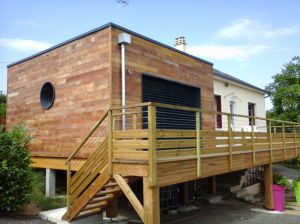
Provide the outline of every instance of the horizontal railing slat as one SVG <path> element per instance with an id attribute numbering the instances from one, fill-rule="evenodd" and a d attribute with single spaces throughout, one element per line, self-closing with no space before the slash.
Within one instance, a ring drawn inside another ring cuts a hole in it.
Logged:
<path id="1" fill-rule="evenodd" d="M 123 130 L 113 131 L 113 137 L 114 139 L 125 138 L 148 138 L 148 130 L 146 129 L 138 129 L 136 130 Z"/>
<path id="2" fill-rule="evenodd" d="M 94 160 L 100 156 L 101 152 L 103 152 L 107 146 L 108 140 L 106 137 L 103 142 L 100 145 L 95 151 L 93 155 L 88 158 L 87 160 L 79 170 L 72 176 L 70 182 L 72 186 L 82 174 L 83 175 L 92 165 Z"/>
<path id="3" fill-rule="evenodd" d="M 113 148 L 116 149 L 133 149 L 131 150 L 140 149 L 148 149 L 149 145 L 149 144 L 148 140 L 114 140 L 113 143 Z"/>

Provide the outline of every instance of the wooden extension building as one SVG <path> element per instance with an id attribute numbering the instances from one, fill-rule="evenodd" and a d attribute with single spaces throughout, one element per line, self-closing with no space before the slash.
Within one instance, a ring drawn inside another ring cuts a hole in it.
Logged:
<path id="1" fill-rule="evenodd" d="M 167 186 L 262 165 L 265 173 L 266 207 L 272 209 L 272 163 L 294 158 L 299 155 L 300 143 L 299 124 L 262 118 L 214 111 L 213 64 L 153 40 L 114 24 L 110 23 L 8 66 L 7 121 L 7 128 L 24 121 L 32 137 L 30 148 L 34 167 L 67 170 L 67 196 L 68 210 L 63 219 L 70 220 L 105 211 L 109 217 L 115 217 L 117 199 L 123 192 L 144 223 L 160 224 L 160 188 Z M 233 129 L 233 122 L 248 122 L 252 119 L 252 129 L 247 132 Z M 143 196 L 142 201 L 131 188 L 131 184 L 142 177 L 142 188 Z M 215 130 L 216 115 L 226 122 L 227 129 Z M 253 130 L 254 120 L 265 126 L 258 131 Z"/>

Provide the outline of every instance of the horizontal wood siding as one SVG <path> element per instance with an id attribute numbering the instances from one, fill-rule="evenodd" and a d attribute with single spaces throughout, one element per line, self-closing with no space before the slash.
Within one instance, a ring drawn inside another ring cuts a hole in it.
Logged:
<path id="1" fill-rule="evenodd" d="M 213 110 L 213 102 L 214 98 L 213 89 L 213 75 L 212 66 L 210 65 L 187 56 L 158 45 L 138 37 L 131 35 L 132 39 L 132 43 L 130 45 L 126 45 L 126 68 L 127 72 L 126 77 L 126 101 L 127 105 L 131 104 L 142 103 L 142 73 L 150 75 L 154 75 L 157 77 L 201 88 L 201 107 L 209 110 Z M 124 32 L 112 27 L 112 91 L 112 104 L 115 106 L 121 106 L 121 61 L 120 46 L 118 43 L 118 33 Z M 214 119 L 210 113 L 203 116 L 203 128 L 208 129 L 213 129 L 214 127 L 213 123 Z"/>
<path id="2" fill-rule="evenodd" d="M 81 141 L 90 130 L 94 124 L 109 107 L 109 103 L 110 93 L 109 89 L 110 61 L 110 37 L 109 33 L 110 27 L 67 44 L 24 62 L 13 66 L 8 69 L 7 124 L 9 128 L 20 122 L 24 121 L 32 137 L 30 148 L 33 156 L 46 157 L 67 157 Z M 53 107 L 49 110 L 43 110 L 40 104 L 40 91 L 43 83 L 50 81 L 55 86 L 56 98 Z"/>

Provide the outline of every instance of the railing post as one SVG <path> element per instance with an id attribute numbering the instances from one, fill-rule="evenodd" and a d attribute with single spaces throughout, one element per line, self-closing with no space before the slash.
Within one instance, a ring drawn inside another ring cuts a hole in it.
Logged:
<path id="1" fill-rule="evenodd" d="M 113 122 L 112 110 L 109 110 L 108 113 L 108 172 L 109 176 L 112 176 L 113 174 L 112 160 L 113 152 Z"/>
<path id="2" fill-rule="evenodd" d="M 255 156 L 256 158 L 255 151 L 255 139 L 254 124 L 254 116 L 251 116 L 251 129 L 252 145 L 252 157 L 253 165 L 254 167 L 256 163 L 256 159 Z"/>
<path id="3" fill-rule="evenodd" d="M 133 122 L 132 120 L 133 124 L 132 123 L 133 126 L 133 130 L 136 130 L 137 128 L 137 115 L 135 112 L 133 115 Z M 136 140 L 136 138 L 133 139 Z"/>
<path id="4" fill-rule="evenodd" d="M 286 160 L 286 146 L 285 131 L 285 125 L 283 121 L 282 123 L 282 134 L 283 142 L 284 156 L 284 160 Z"/>
<path id="5" fill-rule="evenodd" d="M 112 126 L 113 132 L 115 130 L 116 126 L 116 116 L 112 116 Z"/>
<path id="6" fill-rule="evenodd" d="M 232 170 L 232 126 L 231 128 L 232 120 L 232 115 L 230 114 L 227 115 L 228 125 L 228 144 L 229 156 L 230 170 Z"/>
<path id="7" fill-rule="evenodd" d="M 201 147 L 200 136 L 201 138 L 200 131 L 200 113 L 198 110 L 196 113 L 196 142 L 197 146 L 196 148 L 197 152 L 196 150 L 197 156 L 197 177 L 200 177 L 201 175 Z"/>
<path id="8" fill-rule="evenodd" d="M 71 210 L 70 203 L 70 196 L 71 188 L 70 190 L 71 184 L 71 162 L 70 160 L 67 164 L 67 190 L 66 194 L 67 196 L 66 200 L 67 208 L 67 214 L 69 217 L 70 213 L 70 208 Z"/>
<path id="9" fill-rule="evenodd" d="M 242 135 L 243 133 L 242 138 L 243 142 L 243 146 L 247 145 L 246 144 L 245 132 L 243 128 L 242 129 Z"/>
<path id="10" fill-rule="evenodd" d="M 299 156 L 298 155 L 297 146 L 297 137 L 296 130 L 296 126 L 294 123 L 293 128 L 294 142 L 295 157 Z"/>
<path id="11" fill-rule="evenodd" d="M 269 122 L 268 127 L 269 125 L 268 131 L 269 129 L 268 133 L 269 141 L 270 157 L 270 164 L 272 164 L 273 160 L 273 156 L 272 141 L 272 126 L 271 122 L 273 121 L 269 120 Z"/>
<path id="12" fill-rule="evenodd" d="M 133 115 L 133 129 L 136 130 L 137 128 L 137 115 L 135 112 Z"/>
<path id="13" fill-rule="evenodd" d="M 156 106 L 152 104 L 148 106 L 148 120 L 149 144 L 149 178 L 150 186 L 156 186 L 157 184 L 157 154 L 156 147 L 157 149 L 156 140 Z"/>

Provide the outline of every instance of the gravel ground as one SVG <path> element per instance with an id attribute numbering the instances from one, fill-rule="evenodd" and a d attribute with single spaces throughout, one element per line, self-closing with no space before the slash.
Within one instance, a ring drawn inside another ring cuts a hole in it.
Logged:
<path id="1" fill-rule="evenodd" d="M 180 213 L 176 215 L 165 215 L 160 218 L 162 218 L 161 223 L 170 224 L 223 224 L 223 223 L 230 224 L 300 224 L 300 211 L 295 211 L 287 210 L 285 213 L 277 215 L 273 214 L 269 214 L 252 211 L 251 208 L 258 208 L 258 206 L 241 202 L 232 199 L 224 201 L 224 203 L 215 205 L 206 204 L 204 205 L 198 204 L 198 209 L 196 210 L 184 213 Z M 0 212 L 0 224 L 54 224 L 54 222 L 42 220 L 36 216 L 25 216 L 12 214 L 8 216 L 4 216 Z M 291 169 L 279 166 L 273 166 L 274 172 L 282 173 L 292 179 L 297 175 L 294 169 Z M 124 216 L 130 217 L 137 216 L 132 211 Z M 113 223 L 126 223 L 127 217 L 125 220 L 116 221 Z"/>
<path id="2" fill-rule="evenodd" d="M 282 214 L 269 214 L 258 212 L 252 211 L 251 208 L 259 208 L 257 206 L 234 200 L 228 200 L 221 204 L 215 205 L 200 205 L 198 209 L 190 212 L 182 213 L 175 215 L 162 216 L 161 223 L 168 224 L 225 224 L 223 223 L 230 224 L 300 224 L 300 211 L 293 211 L 289 210 Z M 20 215 L 16 216 L 12 216 L 14 215 L 2 217 L 0 213 L 0 224 L 53 224 L 53 222 L 42 220 L 37 217 L 23 216 Z M 116 221 L 113 223 L 123 223 L 121 224 L 128 223 L 123 218 L 123 221 Z M 103 222 L 106 223 L 111 223 L 109 222 Z"/>
<path id="3" fill-rule="evenodd" d="M 201 206 L 197 210 L 185 213 L 186 214 L 170 215 L 162 217 L 162 223 L 169 224 L 179 224 L 183 223 L 188 224 L 224 224 L 222 223 L 231 224 L 300 224 L 300 211 L 294 211 L 293 214 L 286 212 L 282 214 L 269 214 L 258 212 L 252 211 L 251 208 L 259 208 L 258 206 L 252 205 L 247 203 L 241 202 L 231 199 L 232 200 L 225 201 L 222 204 Z"/>
<path id="4" fill-rule="evenodd" d="M 273 165 L 273 172 L 275 173 L 279 173 L 283 175 L 288 176 L 286 177 L 292 180 L 295 179 L 298 175 L 297 170 L 295 169 L 285 167 L 277 165 Z"/>
<path id="5" fill-rule="evenodd" d="M 0 224 L 55 224 L 52 222 L 43 220 L 38 217 L 34 216 L 28 216 L 16 215 L 12 214 L 10 215 L 6 215 L 4 216 L 0 214 Z"/>

